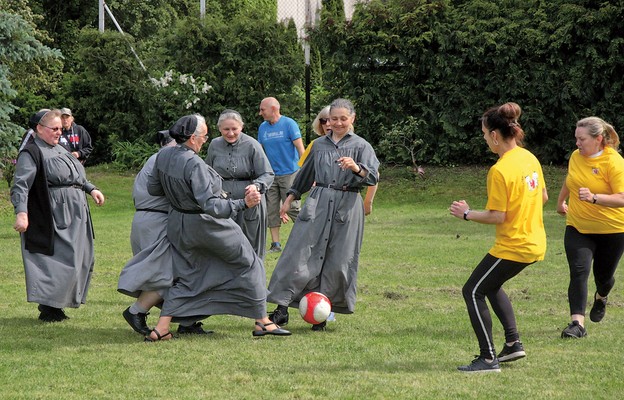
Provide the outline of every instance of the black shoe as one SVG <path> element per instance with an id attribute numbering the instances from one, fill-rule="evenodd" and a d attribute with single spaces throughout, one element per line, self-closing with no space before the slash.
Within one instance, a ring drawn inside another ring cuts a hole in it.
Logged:
<path id="1" fill-rule="evenodd" d="M 575 339 L 581 338 L 587 336 L 587 332 L 585 328 L 579 324 L 577 320 L 573 321 L 562 331 L 561 336 L 563 338 L 577 338 Z"/>
<path id="2" fill-rule="evenodd" d="M 179 325 L 177 331 L 178 334 L 192 334 L 205 335 L 214 333 L 214 331 L 210 330 L 205 331 L 202 327 L 203 324 L 200 322 L 195 322 L 195 323 L 189 326 L 187 326 Z"/>
<path id="3" fill-rule="evenodd" d="M 62 309 L 41 304 L 37 307 L 40 312 L 38 319 L 44 322 L 59 322 L 69 318 Z"/>
<path id="4" fill-rule="evenodd" d="M 503 350 L 498 354 L 498 358 L 499 362 L 509 362 L 517 360 L 526 356 L 523 346 L 521 342 L 517 341 L 511 346 L 503 345 Z"/>
<path id="5" fill-rule="evenodd" d="M 604 318 L 606 311 L 607 297 L 603 297 L 601 300 L 596 298 L 597 292 L 594 297 L 594 302 L 591 310 L 590 311 L 590 320 L 593 322 L 600 322 Z"/>
<path id="6" fill-rule="evenodd" d="M 139 313 L 135 315 L 130 313 L 130 307 L 123 311 L 123 316 L 127 322 L 132 328 L 136 332 L 140 333 L 144 335 L 149 335 L 151 331 L 146 322 L 147 317 L 148 313 Z"/>
<path id="7" fill-rule="evenodd" d="M 484 357 L 479 356 L 472 361 L 471 364 L 458 367 L 457 369 L 462 372 L 471 373 L 500 372 L 500 366 L 497 358 L 490 362 L 487 362 Z"/>
<path id="8" fill-rule="evenodd" d="M 288 324 L 289 319 L 289 315 L 287 309 L 279 308 L 282 306 L 278 306 L 272 313 L 270 313 L 268 317 L 271 321 L 280 326 L 284 326 Z"/>
<path id="9" fill-rule="evenodd" d="M 311 329 L 313 330 L 311 331 L 325 331 L 326 329 L 326 321 L 321 322 L 323 323 L 318 324 L 314 324 Z"/>

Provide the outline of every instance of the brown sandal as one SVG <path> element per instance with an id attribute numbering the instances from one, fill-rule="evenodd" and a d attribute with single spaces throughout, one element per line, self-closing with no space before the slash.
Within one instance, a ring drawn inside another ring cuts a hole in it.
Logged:
<path id="1" fill-rule="evenodd" d="M 260 323 L 259 321 L 254 324 L 262 329 L 253 331 L 253 336 L 261 336 L 270 335 L 283 336 L 287 336 L 291 335 L 291 332 L 280 327 L 273 322 L 265 324 Z M 270 331 L 265 328 L 269 325 L 274 325 L 278 328 Z"/>

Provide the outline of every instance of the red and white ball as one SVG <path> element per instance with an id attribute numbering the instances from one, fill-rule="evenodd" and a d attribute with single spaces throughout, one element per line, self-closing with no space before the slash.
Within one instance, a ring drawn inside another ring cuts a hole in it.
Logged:
<path id="1" fill-rule="evenodd" d="M 326 321 L 331 311 L 331 304 L 328 298 L 323 294 L 319 292 L 310 292 L 303 297 L 299 303 L 299 310 L 300 314 L 305 321 L 311 324 L 319 324 Z"/>

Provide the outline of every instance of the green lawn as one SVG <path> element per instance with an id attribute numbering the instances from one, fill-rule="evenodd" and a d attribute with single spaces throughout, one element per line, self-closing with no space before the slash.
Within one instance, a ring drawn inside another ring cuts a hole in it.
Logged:
<path id="1" fill-rule="evenodd" d="M 545 260 L 530 267 L 506 285 L 515 307 L 520 332 L 528 357 L 503 367 L 501 374 L 467 375 L 455 371 L 458 365 L 468 363 L 479 350 L 461 297 L 462 284 L 493 243 L 494 228 L 452 218 L 446 209 L 453 200 L 466 199 L 474 210 L 485 206 L 485 179 L 488 167 L 427 168 L 427 179 L 414 178 L 404 169 L 384 169 L 373 213 L 367 220 L 360 264 L 358 301 L 355 315 L 339 315 L 324 333 L 315 332 L 292 310 L 289 337 L 251 338 L 252 320 L 229 316 L 212 317 L 203 322 L 217 333 L 209 337 L 180 338 L 169 342 L 147 343 L 130 329 L 120 314 L 133 300 L 116 292 L 118 273 L 130 256 L 129 233 L 133 213 L 131 190 L 133 176 L 97 167 L 88 169 L 89 178 L 108 196 L 106 206 L 92 209 L 96 233 L 96 266 L 87 304 L 78 309 L 66 310 L 70 320 L 52 325 L 38 322 L 36 305 L 25 302 L 24 273 L 5 182 L 0 187 L 0 259 L 0 399 L 8 399 L 364 399 L 485 399 L 622 399 L 624 368 L 619 350 L 624 348 L 624 284 L 619 280 L 611 296 L 605 319 L 599 324 L 588 322 L 588 337 L 577 341 L 563 340 L 558 336 L 568 321 L 567 289 L 568 275 L 563 245 L 564 219 L 556 214 L 554 205 L 565 171 L 558 168 L 545 168 L 551 200 L 545 210 L 549 249 Z M 268 279 L 279 256 L 269 253 L 266 264 Z M 496 345 L 503 345 L 502 328 L 495 319 L 494 330 Z M 150 326 L 156 322 L 157 312 L 149 316 Z"/>

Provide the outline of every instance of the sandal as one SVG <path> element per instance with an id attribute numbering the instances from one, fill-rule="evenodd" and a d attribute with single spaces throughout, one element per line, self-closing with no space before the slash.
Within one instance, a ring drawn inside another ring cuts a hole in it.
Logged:
<path id="1" fill-rule="evenodd" d="M 262 329 L 260 330 L 254 330 L 252 334 L 257 337 L 261 336 L 270 335 L 283 336 L 287 336 L 291 335 L 291 332 L 280 327 L 273 322 L 265 324 L 260 323 L 259 321 L 254 324 Z M 278 328 L 270 331 L 265 328 L 270 325 L 274 325 Z"/>
<path id="2" fill-rule="evenodd" d="M 152 342 L 164 340 L 169 340 L 173 339 L 173 334 L 169 331 L 163 335 L 161 335 L 155 328 L 151 330 L 157 335 L 157 339 L 152 339 L 150 335 L 145 336 L 144 341 L 147 342 Z M 169 336 L 171 336 L 171 338 L 167 339 L 165 339 Z"/>

